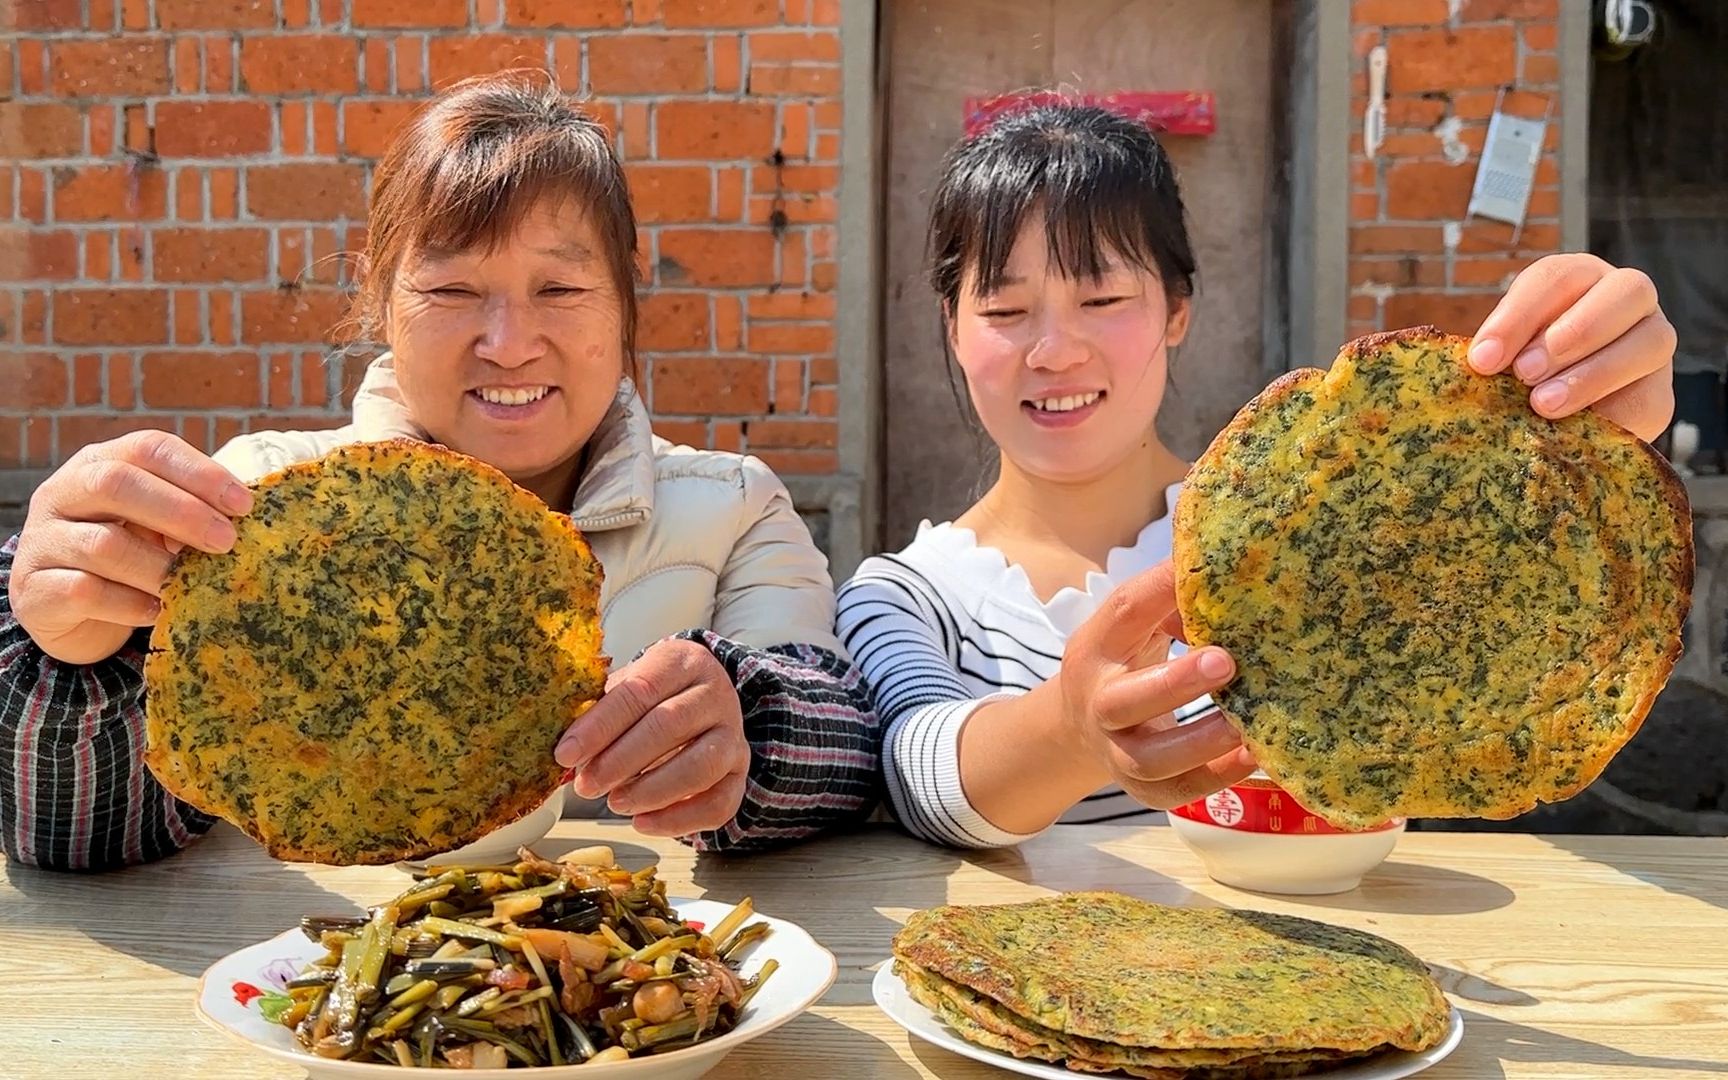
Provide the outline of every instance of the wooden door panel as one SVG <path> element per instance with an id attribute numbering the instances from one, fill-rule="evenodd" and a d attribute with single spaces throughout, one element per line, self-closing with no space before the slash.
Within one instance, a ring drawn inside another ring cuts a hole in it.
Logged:
<path id="1" fill-rule="evenodd" d="M 944 520 L 961 512 L 994 477 L 986 441 L 966 425 L 950 391 L 941 345 L 941 322 L 922 267 L 928 197 L 944 153 L 962 133 L 967 96 L 1055 86 L 1083 91 L 1126 89 L 1204 89 L 1216 93 L 1220 127 L 1211 137 L 1172 137 L 1167 141 L 1182 180 L 1201 272 L 1196 329 L 1178 354 L 1160 430 L 1175 451 L 1191 458 L 1248 397 L 1259 389 L 1271 138 L 1271 46 L 1274 5 L 1264 0 L 1065 0 L 960 0 L 956 2 L 894 2 L 885 6 L 885 62 L 888 66 L 884 279 L 885 544 L 903 546 L 921 519 Z"/>

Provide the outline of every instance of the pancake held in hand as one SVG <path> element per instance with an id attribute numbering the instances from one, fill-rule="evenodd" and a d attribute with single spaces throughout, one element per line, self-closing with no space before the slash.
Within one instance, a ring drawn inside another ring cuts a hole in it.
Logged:
<path id="1" fill-rule="evenodd" d="M 439 447 L 400 440 L 349 446 L 267 477 L 254 487 L 255 508 L 236 523 L 238 538 L 230 555 L 184 552 L 170 571 L 147 663 L 147 765 L 171 793 L 235 824 L 283 860 L 372 865 L 448 851 L 511 822 L 546 801 L 562 779 L 552 751 L 563 730 L 602 692 L 606 670 L 597 611 L 602 570 L 576 528 L 489 466 Z"/>
<path id="2" fill-rule="evenodd" d="M 1075 893 L 1023 904 L 943 907 L 914 913 L 893 943 L 898 971 L 914 997 L 937 1010 L 966 1038 L 1023 1056 L 1063 1062 L 1083 1072 L 1122 1068 L 1146 1076 L 1268 1077 L 1387 1048 L 1422 1050 L 1438 1044 L 1448 1029 L 1449 1005 L 1425 967 L 1405 949 L 1378 937 L 1299 918 L 1255 912 L 1164 907 L 1113 893 Z"/>
<path id="3" fill-rule="evenodd" d="M 1346 346 L 1328 373 L 1302 369 L 1278 380 L 1237 415 L 1192 469 L 1176 509 L 1174 558 L 1182 620 L 1190 643 L 1224 645 L 1236 658 L 1239 677 L 1215 697 L 1265 771 L 1309 809 L 1338 827 L 1366 827 L 1400 816 L 1507 818 L 1584 789 L 1636 731 L 1679 656 L 1693 573 L 1690 515 L 1683 488 L 1663 459 L 1639 439 L 1590 412 L 1551 422 L 1529 409 L 1526 387 L 1511 375 L 1481 377 L 1465 367 L 1466 340 L 1424 328 L 1363 338 Z"/>

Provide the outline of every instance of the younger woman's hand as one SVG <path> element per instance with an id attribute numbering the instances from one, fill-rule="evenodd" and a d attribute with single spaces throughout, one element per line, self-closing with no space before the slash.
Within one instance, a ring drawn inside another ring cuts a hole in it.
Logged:
<path id="1" fill-rule="evenodd" d="M 1544 257 L 1522 271 L 1475 335 L 1469 353 L 1470 365 L 1482 375 L 1510 370 L 1530 387 L 1530 406 L 1541 415 L 1555 420 L 1589 407 L 1646 441 L 1665 431 L 1674 409 L 1672 361 L 1676 344 L 1676 332 L 1662 312 L 1651 278 L 1635 268 L 1617 268 L 1592 254 L 1572 253 Z"/>
<path id="2" fill-rule="evenodd" d="M 1074 740 L 1101 760 L 1113 780 L 1141 803 L 1163 810 L 1202 798 L 1249 775 L 1257 767 L 1234 729 L 1218 711 L 1183 725 L 1175 724 L 1174 710 L 1229 683 L 1236 673 L 1233 660 L 1223 648 L 1203 647 L 1171 660 L 1168 649 L 1181 632 L 1171 563 L 1166 562 L 1120 585 L 1066 645 L 1060 678 L 1065 709 Z"/>

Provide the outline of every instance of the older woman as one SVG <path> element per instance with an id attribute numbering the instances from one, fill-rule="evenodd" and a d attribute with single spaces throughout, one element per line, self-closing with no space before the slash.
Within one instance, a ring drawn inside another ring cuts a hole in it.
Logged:
<path id="1" fill-rule="evenodd" d="M 603 628 L 611 655 L 638 658 L 612 675 L 607 695 L 559 742 L 557 759 L 576 770 L 574 788 L 653 834 L 681 836 L 701 848 L 743 848 L 796 838 L 869 811 L 876 798 L 879 735 L 854 670 L 832 636 L 833 592 L 824 561 L 775 476 L 756 459 L 672 445 L 651 435 L 647 411 L 633 387 L 636 231 L 622 170 L 604 131 L 542 80 L 511 72 L 458 85 L 431 101 L 395 140 L 377 170 L 355 314 L 368 337 L 390 347 L 368 370 L 347 426 L 333 431 L 250 433 L 210 457 L 164 432 L 137 433 L 81 449 L 40 487 L 21 534 L 0 550 L 0 845 L 13 860 L 61 869 L 100 869 L 157 858 L 183 847 L 214 822 L 166 793 L 143 766 L 143 651 L 171 554 L 185 545 L 220 554 L 235 542 L 230 517 L 249 510 L 248 482 L 346 443 L 403 436 L 437 442 L 490 463 L 583 529 L 604 567 Z"/>

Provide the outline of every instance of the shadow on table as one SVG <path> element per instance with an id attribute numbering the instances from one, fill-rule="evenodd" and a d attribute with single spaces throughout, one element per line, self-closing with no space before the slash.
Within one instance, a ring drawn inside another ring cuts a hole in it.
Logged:
<path id="1" fill-rule="evenodd" d="M 1405 914 L 1450 915 L 1471 914 L 1494 910 L 1511 904 L 1516 896 L 1510 889 L 1488 878 L 1455 870 L 1402 862 L 1392 859 L 1369 872 L 1360 886 L 1347 892 L 1328 896 L 1279 896 L 1280 900 L 1288 903 L 1343 910 Z"/>
<path id="2" fill-rule="evenodd" d="M 891 955 L 891 942 L 908 912 L 950 903 L 949 878 L 966 867 L 1027 887 L 997 887 L 1002 900 L 1031 899 L 1064 891 L 1111 889 L 1161 903 L 1191 906 L 1220 906 L 1165 875 L 1069 837 L 1058 827 L 1019 847 L 979 851 L 958 851 L 915 842 L 886 826 L 871 826 L 806 843 L 785 851 L 747 856 L 701 855 L 693 865 L 692 880 L 716 899 L 731 900 L 750 896 L 759 910 L 805 925 L 832 928 L 822 934 L 822 944 L 835 953 L 839 968 L 839 980 L 824 1000 L 837 1006 L 870 1004 L 870 982 L 876 967 Z"/>
<path id="3" fill-rule="evenodd" d="M 1721 1073 L 1728 1064 L 1728 1059 L 1707 1060 L 1642 1055 L 1614 1049 L 1594 1042 L 1549 1032 L 1468 1010 L 1461 1010 L 1465 1021 L 1463 1053 L 1467 1050 L 1474 1069 L 1471 1080 L 1505 1080 L 1504 1062 L 1577 1066 L 1576 1075 L 1604 1075 L 1607 1068 L 1637 1069 L 1639 1075 L 1653 1075 L 1663 1071 Z"/>
<path id="4" fill-rule="evenodd" d="M 1609 867 L 1632 878 L 1658 887 L 1668 892 L 1696 899 L 1720 908 L 1728 909 L 1728 876 L 1722 868 L 1728 860 L 1728 838 L 1692 838 L 1685 858 L 1676 857 L 1676 847 L 1660 842 L 1645 851 L 1603 851 L 1604 838 L 1560 834 L 1537 836 L 1540 841 L 1584 859 Z"/>
<path id="5" fill-rule="evenodd" d="M 197 976 L 218 959 L 239 948 L 276 936 L 309 914 L 340 915 L 360 913 L 361 905 L 316 883 L 307 874 L 308 866 L 269 860 L 255 844 L 227 826 L 219 825 L 211 834 L 194 841 L 186 850 L 155 863 L 99 874 L 62 874 L 8 863 L 7 879 L 25 903 L 5 913 L 7 928 L 76 932 L 120 953 L 184 975 Z M 619 865 L 635 868 L 658 861 L 656 851 L 642 845 L 610 842 Z M 363 901 L 379 903 L 410 885 L 412 877 L 403 872 L 389 877 Z M 549 860 L 593 842 L 545 838 L 533 850 Z"/>
<path id="6" fill-rule="evenodd" d="M 1522 1007 L 1540 1004 L 1540 999 L 1522 991 L 1496 983 L 1479 975 L 1431 962 L 1425 963 L 1446 993 L 1455 998 L 1485 1004 L 1510 1007 Z"/>
<path id="7" fill-rule="evenodd" d="M 356 904 L 308 879 L 303 868 L 267 859 L 248 839 L 219 832 L 195 841 L 187 850 L 157 862 L 99 874 L 65 873 L 7 864 L 8 885 L 23 899 L 4 914 L 8 930 L 39 932 L 34 939 L 48 945 L 59 933 L 74 932 L 117 952 L 166 970 L 195 977 L 226 954 L 295 927 L 303 914 L 354 914 Z"/>
<path id="8" fill-rule="evenodd" d="M 546 837 L 531 845 L 533 852 L 543 858 L 555 861 L 569 852 L 602 844 L 612 850 L 617 865 L 634 871 L 659 862 L 661 856 L 654 849 L 633 843 L 625 843 L 610 839 L 603 841 L 576 839 L 561 839 Z"/>
<path id="9" fill-rule="evenodd" d="M 711 1076 L 715 1080 L 767 1077 L 867 1077 L 873 1080 L 917 1080 L 917 1071 L 899 1059 L 890 1042 L 868 1032 L 857 1030 L 839 1021 L 807 1012 L 783 1027 L 751 1041 L 732 1052 Z M 949 1073 L 937 1071 L 937 1075 L 947 1077 Z M 890 1047 L 884 1054 L 881 1047 Z"/>
<path id="10" fill-rule="evenodd" d="M 1506 1080 L 1505 1062 L 1577 1066 L 1573 1075 L 1594 1075 L 1608 1068 L 1638 1069 L 1640 1075 L 1653 1075 L 1662 1071 L 1721 1072 L 1724 1062 L 1640 1055 L 1612 1049 L 1600 1044 L 1540 1030 L 1462 1009 L 1465 1024 L 1463 1045 L 1449 1062 L 1469 1069 L 1470 1080 Z M 934 1075 L 946 1077 L 1002 1075 L 998 1071 L 916 1038 L 911 1040 L 912 1051 Z"/>

